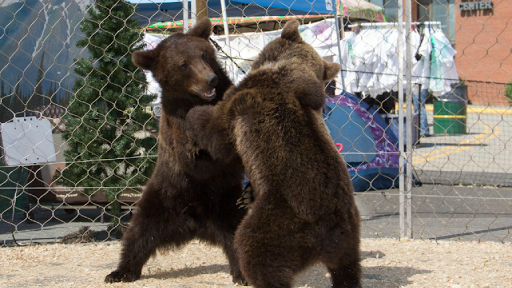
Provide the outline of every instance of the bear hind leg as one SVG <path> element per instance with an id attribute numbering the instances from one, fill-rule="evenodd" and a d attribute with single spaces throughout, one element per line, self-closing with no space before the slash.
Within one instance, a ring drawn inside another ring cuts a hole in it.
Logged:
<path id="1" fill-rule="evenodd" d="M 157 235 L 149 235 L 154 232 L 144 226 L 144 221 L 133 221 L 136 219 L 132 219 L 133 222 L 123 236 L 121 258 L 117 269 L 105 277 L 105 282 L 109 283 L 122 282 L 132 282 L 139 279 L 141 275 L 142 267 L 155 252 L 159 245 L 158 237 Z M 157 236 L 157 238 L 152 237 Z"/>
<path id="2" fill-rule="evenodd" d="M 166 228 L 163 224 L 171 226 L 177 226 L 181 224 L 175 223 L 170 224 L 166 221 L 152 218 L 145 221 L 138 221 L 130 226 L 123 238 L 123 245 L 120 262 L 117 269 L 105 277 L 105 282 L 109 283 L 120 282 L 132 282 L 140 278 L 143 266 L 152 255 L 154 255 L 157 249 L 171 247 L 177 248 L 185 244 L 194 238 L 194 234 L 189 231 L 176 227 Z"/>
<path id="3" fill-rule="evenodd" d="M 293 280 L 293 276 L 297 273 L 291 271 L 284 265 L 280 267 L 275 267 L 267 269 L 259 269 L 259 271 L 255 271 L 250 269 L 244 271 L 246 277 L 251 285 L 256 288 L 292 288 Z"/>
<path id="4" fill-rule="evenodd" d="M 142 200 L 140 200 L 137 212 L 132 219 L 128 228 L 122 239 L 122 245 L 121 258 L 117 269 L 108 275 L 104 279 L 106 283 L 125 282 L 132 282 L 140 278 L 143 266 L 152 255 L 154 255 L 158 248 L 174 247 L 176 248 L 185 244 L 194 238 L 194 232 L 188 229 L 183 228 L 186 220 L 179 217 L 166 217 L 162 211 L 166 211 L 173 208 L 164 206 L 158 199 L 159 190 L 152 187 L 149 183 Z"/>
<path id="5" fill-rule="evenodd" d="M 248 285 L 240 269 L 239 260 L 234 249 L 234 237 L 236 229 L 239 225 L 245 214 L 246 213 L 244 209 L 239 209 L 235 204 L 235 198 L 221 201 L 224 203 L 232 203 L 232 204 L 224 206 L 222 210 L 223 211 L 222 215 L 218 215 L 218 218 L 213 221 L 202 230 L 198 231 L 198 238 L 214 245 L 221 246 L 228 260 L 230 268 L 230 272 L 233 282 L 240 285 Z M 242 192 L 239 192 L 235 194 L 236 196 Z"/>
<path id="6" fill-rule="evenodd" d="M 359 251 L 351 251 L 350 253 L 346 253 L 334 264 L 329 263 L 325 263 L 331 275 L 332 283 L 332 288 L 362 288 L 361 279 L 362 272 L 361 271 Z"/>
<path id="7" fill-rule="evenodd" d="M 302 254 L 308 247 L 292 247 L 298 249 L 290 249 L 290 247 L 280 247 L 276 245 L 278 248 L 272 252 L 273 248 L 259 246 L 262 249 L 255 249 L 249 253 L 244 253 L 242 249 L 237 248 L 238 254 L 240 258 L 240 263 L 243 274 L 251 285 L 256 288 L 292 288 L 294 279 L 304 268 L 308 267 L 311 262 L 309 257 L 304 258 Z M 268 242 L 263 244 L 272 247 L 273 243 Z M 283 248 L 282 252 L 277 250 Z M 250 247 L 250 250 L 254 247 Z"/>
<path id="8" fill-rule="evenodd" d="M 225 235 L 228 237 L 231 236 L 229 240 L 227 238 L 222 244 L 223 252 L 224 252 L 228 260 L 230 268 L 230 273 L 232 277 L 233 282 L 240 285 L 247 286 L 248 284 L 247 280 L 246 280 L 241 271 L 238 258 L 234 250 L 233 239 L 233 234 L 229 235 Z"/>
<path id="9" fill-rule="evenodd" d="M 283 228 L 274 230 L 263 226 L 271 226 L 266 223 L 260 222 L 261 225 L 252 225 L 248 219 L 255 215 L 251 215 L 244 220 L 236 233 L 235 240 L 235 249 L 240 261 L 240 267 L 244 276 L 253 287 L 258 288 L 292 288 L 294 277 L 307 266 L 310 262 L 309 252 L 307 247 L 300 246 L 300 241 L 295 242 L 296 239 L 290 240 L 286 238 L 294 238 L 292 231 Z"/>
<path id="10" fill-rule="evenodd" d="M 212 244 L 221 247 L 228 260 L 230 268 L 230 273 L 232 277 L 233 282 L 237 284 L 246 286 L 247 282 L 244 277 L 240 269 L 239 261 L 234 249 L 234 237 L 236 225 L 234 228 L 230 228 L 229 225 L 223 225 L 220 223 L 212 223 L 213 225 L 207 227 L 210 229 L 206 229 L 198 232 L 198 238 L 204 241 Z"/>

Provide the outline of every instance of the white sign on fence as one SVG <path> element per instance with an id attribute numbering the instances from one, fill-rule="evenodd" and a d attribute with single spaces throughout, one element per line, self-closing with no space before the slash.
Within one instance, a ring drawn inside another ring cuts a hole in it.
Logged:
<path id="1" fill-rule="evenodd" d="M 5 160 L 5 164 L 12 166 L 28 164 L 39 164 L 57 161 L 51 125 L 49 120 L 37 120 L 36 117 L 22 117 L 18 118 L 14 118 L 12 122 L 2 123 L 1 126 L 2 146 L 4 150 Z"/>

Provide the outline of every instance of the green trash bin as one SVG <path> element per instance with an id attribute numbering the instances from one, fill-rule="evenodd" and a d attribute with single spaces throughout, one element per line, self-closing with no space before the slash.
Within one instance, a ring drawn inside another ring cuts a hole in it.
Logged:
<path id="1" fill-rule="evenodd" d="M 28 203 L 28 195 L 23 189 L 27 184 L 28 170 L 23 167 L 1 167 L 0 170 L 0 218 L 12 215 L 14 198 L 16 195 L 16 209 L 14 209 L 15 213 L 27 212 Z M 3 165 L 1 161 L 0 165 Z"/>
<path id="2" fill-rule="evenodd" d="M 434 134 L 446 134 L 450 135 L 465 134 L 467 133 L 467 85 L 457 85 L 452 91 L 441 96 L 434 100 Z"/>

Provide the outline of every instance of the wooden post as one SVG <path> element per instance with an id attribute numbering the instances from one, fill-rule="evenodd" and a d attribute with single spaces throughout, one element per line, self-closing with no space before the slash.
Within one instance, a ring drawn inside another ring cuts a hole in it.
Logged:
<path id="1" fill-rule="evenodd" d="M 196 0 L 197 18 L 197 20 L 202 20 L 200 19 L 208 18 L 208 0 Z"/>

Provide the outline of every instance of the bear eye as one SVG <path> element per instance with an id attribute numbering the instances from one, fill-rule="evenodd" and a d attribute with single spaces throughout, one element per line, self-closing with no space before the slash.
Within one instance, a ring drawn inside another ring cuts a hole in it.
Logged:
<path id="1" fill-rule="evenodd" d="M 187 69 L 188 68 L 188 64 L 185 62 L 181 64 L 181 66 L 183 69 Z"/>
<path id="2" fill-rule="evenodd" d="M 204 59 L 206 59 L 206 54 L 204 51 L 201 55 L 202 59 L 206 60 Z"/>

